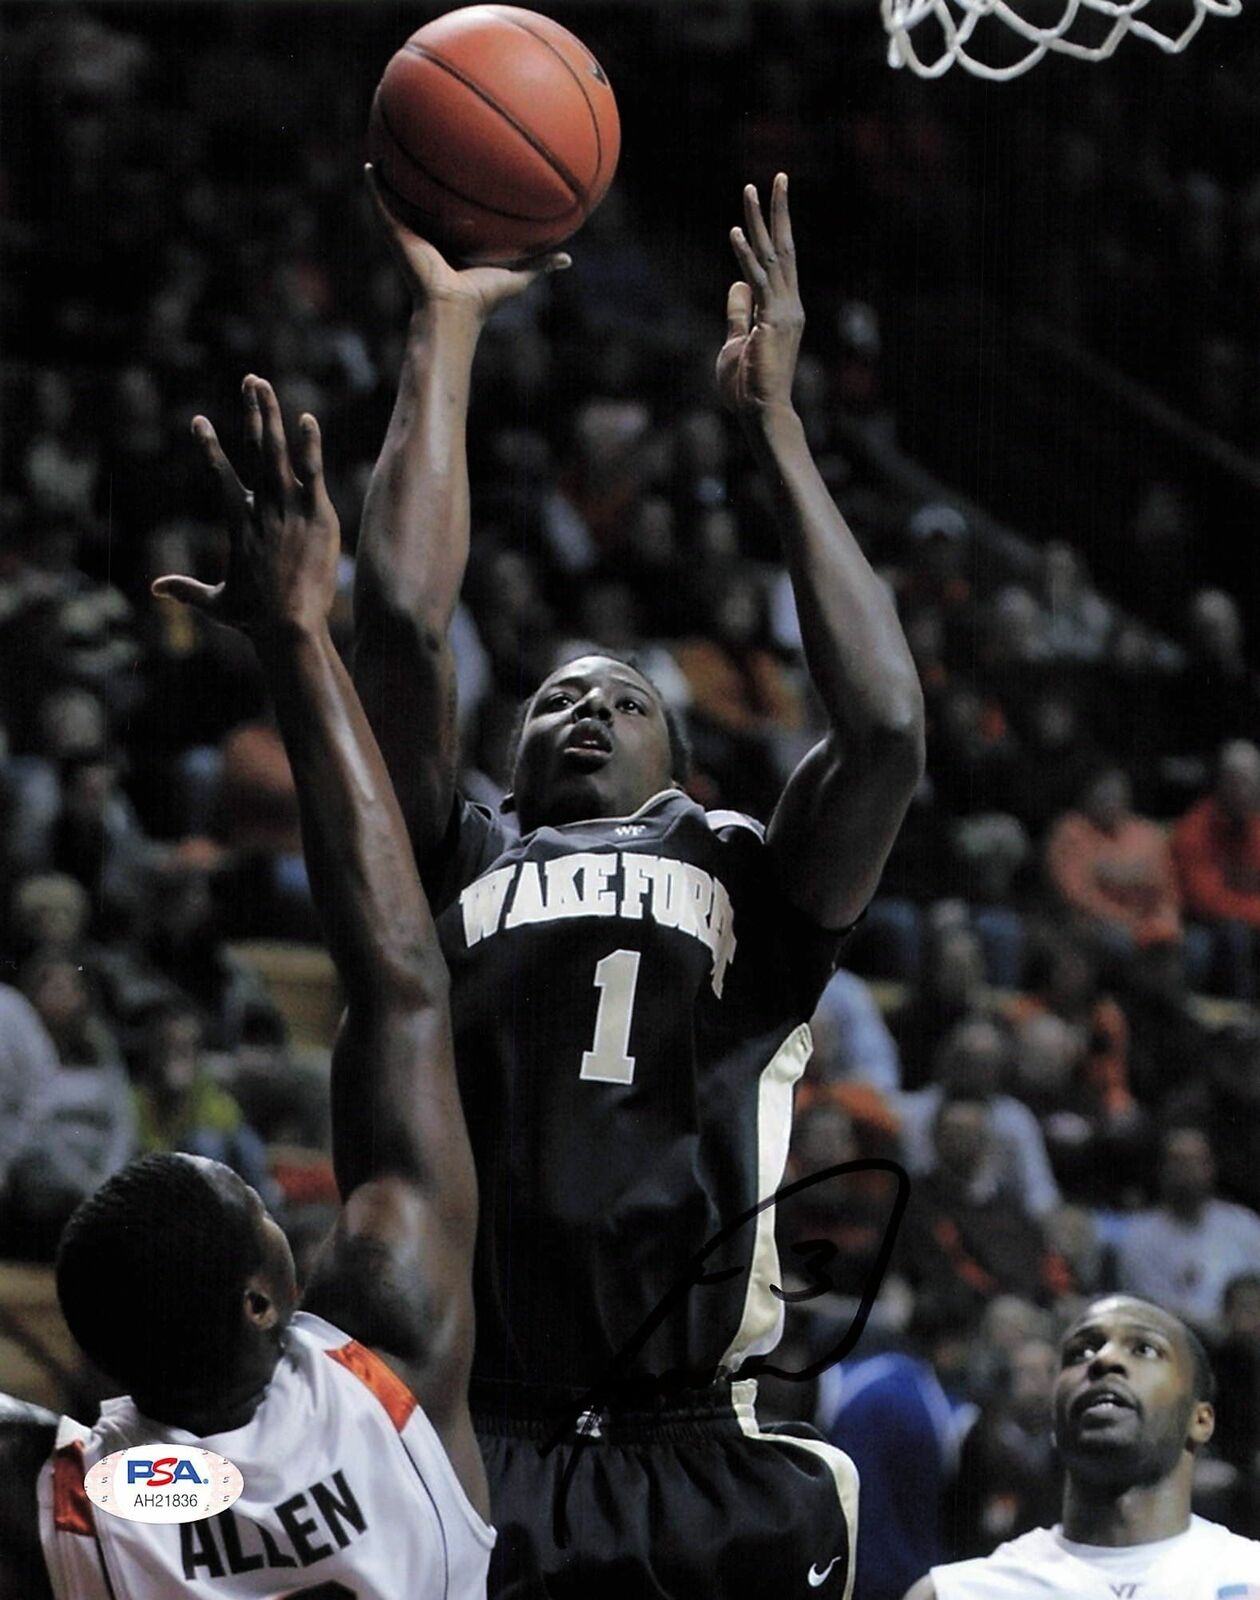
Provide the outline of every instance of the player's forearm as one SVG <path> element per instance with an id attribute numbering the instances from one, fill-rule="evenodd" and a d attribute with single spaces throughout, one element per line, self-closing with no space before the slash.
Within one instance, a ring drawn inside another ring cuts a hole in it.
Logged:
<path id="1" fill-rule="evenodd" d="M 363 512 L 356 573 L 356 613 L 359 624 L 369 624 L 382 612 L 405 615 L 438 638 L 444 635 L 457 599 L 467 561 L 469 526 L 469 492 L 465 438 L 472 364 L 482 320 L 467 307 L 437 303 L 415 309 L 410 322 L 396 400 L 383 448 L 373 472 Z"/>
<path id="2" fill-rule="evenodd" d="M 746 424 L 746 432 L 774 497 L 783 549 L 797 606 L 807 667 L 827 715 L 846 745 L 864 746 L 873 740 L 894 739 L 912 752 L 921 752 L 924 718 L 922 688 L 887 585 L 877 577 L 838 510 L 812 459 L 800 418 L 787 406 L 767 409 Z"/>
<path id="3" fill-rule="evenodd" d="M 394 412 L 365 503 L 356 567 L 354 679 L 386 762 L 418 856 L 424 859 L 444 834 L 453 797 L 457 759 L 455 672 L 447 632 L 468 559 L 469 499 L 465 431 L 472 363 L 481 319 L 466 306 L 434 302 L 413 311 Z"/>
<path id="4" fill-rule="evenodd" d="M 321 915 L 328 945 L 352 1006 L 358 996 L 402 998 L 415 1007 L 434 1002 L 445 993 L 446 976 L 407 832 L 375 739 L 347 673 L 325 627 L 314 630 L 292 630 L 260 638 L 257 645 L 276 708 L 278 725 L 293 769 L 313 895 Z"/>

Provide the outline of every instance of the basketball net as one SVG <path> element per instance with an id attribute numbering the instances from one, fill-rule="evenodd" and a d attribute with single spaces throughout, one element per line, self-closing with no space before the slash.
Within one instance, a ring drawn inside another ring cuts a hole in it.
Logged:
<path id="1" fill-rule="evenodd" d="M 956 62 L 976 76 L 999 81 L 1025 74 L 1051 50 L 1090 62 L 1108 59 L 1127 36 L 1143 39 L 1172 54 L 1184 50 L 1209 15 L 1235 17 L 1241 14 L 1243 0 L 1191 0 L 1194 12 L 1180 33 L 1165 32 L 1140 17 L 1152 0 L 1060 0 L 1062 11 L 1056 23 L 1037 27 L 1005 0 L 881 0 L 882 17 L 889 37 L 888 56 L 892 67 L 908 66 L 922 78 L 938 78 Z M 1013 64 L 992 66 L 970 54 L 967 47 L 982 20 L 1003 24 L 1029 47 Z M 922 23 L 930 24 L 917 35 L 921 47 L 929 40 L 937 52 L 928 60 L 919 54 L 913 36 Z M 1093 42 L 1083 40 L 1079 22 L 1092 16 L 1105 19 L 1093 25 Z"/>

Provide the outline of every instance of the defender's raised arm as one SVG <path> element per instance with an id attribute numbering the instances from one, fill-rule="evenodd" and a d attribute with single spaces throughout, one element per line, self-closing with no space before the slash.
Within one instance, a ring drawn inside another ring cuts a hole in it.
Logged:
<path id="1" fill-rule="evenodd" d="M 251 376 L 243 385 L 253 493 L 241 485 L 206 418 L 197 418 L 194 430 L 219 481 L 233 543 L 226 581 L 213 588 L 179 576 L 157 580 L 155 591 L 195 604 L 214 618 L 243 627 L 255 641 L 294 773 L 312 887 L 347 1000 L 347 1014 L 334 1053 L 332 1079 L 334 1163 L 345 1208 L 319 1259 L 303 1303 L 381 1352 L 419 1395 L 475 1505 L 486 1508 L 484 1475 L 468 1419 L 466 1396 L 472 1341 L 470 1270 L 476 1223 L 476 1183 L 455 1081 L 447 1001 L 447 974 L 399 808 L 374 737 L 327 628 L 339 548 L 339 524 L 324 487 L 318 426 L 306 415 L 294 472 L 276 398 L 269 384 Z"/>

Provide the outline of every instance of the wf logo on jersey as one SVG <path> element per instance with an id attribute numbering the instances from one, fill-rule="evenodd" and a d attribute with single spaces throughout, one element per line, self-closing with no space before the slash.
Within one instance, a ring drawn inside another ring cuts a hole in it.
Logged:
<path id="1" fill-rule="evenodd" d="M 83 1485 L 90 1500 L 102 1510 L 130 1521 L 167 1524 L 192 1522 L 218 1514 L 236 1503 L 245 1486 L 239 1469 L 224 1457 L 201 1448 L 173 1450 L 170 1443 L 136 1446 L 109 1454 L 86 1472 Z"/>
<path id="2" fill-rule="evenodd" d="M 573 918 L 617 918 L 635 922 L 646 918 L 695 938 L 708 947 L 712 956 L 711 984 L 715 995 L 721 997 L 726 969 L 735 957 L 736 941 L 731 900 L 722 882 L 689 862 L 628 852 L 575 852 L 543 862 L 523 861 L 488 872 L 464 889 L 460 897 L 466 943 L 469 948 L 490 936 L 522 926 Z"/>

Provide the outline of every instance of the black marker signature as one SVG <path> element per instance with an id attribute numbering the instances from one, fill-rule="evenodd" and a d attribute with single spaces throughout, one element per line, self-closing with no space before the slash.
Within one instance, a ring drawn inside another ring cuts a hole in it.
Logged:
<path id="1" fill-rule="evenodd" d="M 745 1265 L 707 1273 L 704 1262 L 760 1213 L 829 1180 L 867 1172 L 885 1172 L 896 1178 L 897 1189 L 877 1257 L 867 1272 L 857 1311 L 834 1348 L 803 1369 L 790 1370 L 774 1365 L 768 1355 L 751 1358 L 738 1369 L 741 1380 L 766 1374 L 788 1381 L 808 1382 L 847 1355 L 861 1336 L 884 1278 L 909 1197 L 910 1181 L 904 1169 L 895 1161 L 872 1157 L 836 1164 L 792 1182 L 754 1205 L 714 1234 L 692 1258 L 687 1272 L 673 1286 L 614 1357 L 605 1373 L 561 1418 L 555 1432 L 538 1448 L 543 1456 L 569 1441 L 571 1451 L 560 1476 L 553 1506 L 553 1535 L 558 1549 L 568 1547 L 567 1493 L 581 1453 L 594 1439 L 582 1424 L 588 1413 L 599 1414 L 613 1399 L 641 1401 L 647 1397 L 707 1386 L 720 1376 L 717 1368 L 705 1371 L 683 1369 L 662 1375 L 642 1376 L 626 1371 L 659 1327 L 680 1307 L 692 1290 L 725 1282 L 747 1270 Z M 772 1284 L 770 1291 L 786 1304 L 801 1303 L 831 1291 L 822 1269 L 835 1253 L 835 1247 L 825 1240 L 809 1240 L 796 1247 L 812 1279 L 804 1289 L 788 1292 Z"/>

